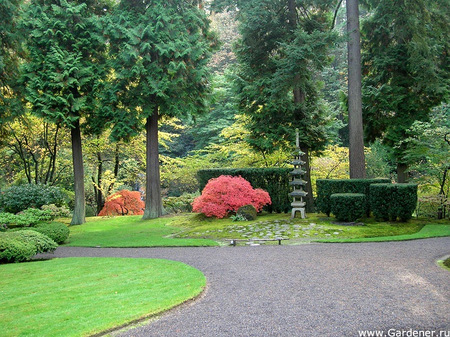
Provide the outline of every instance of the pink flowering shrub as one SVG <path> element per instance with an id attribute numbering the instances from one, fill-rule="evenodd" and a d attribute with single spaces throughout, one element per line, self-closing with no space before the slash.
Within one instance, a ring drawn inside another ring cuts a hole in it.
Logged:
<path id="1" fill-rule="evenodd" d="M 236 177 L 222 175 L 217 178 L 210 179 L 204 189 L 201 196 L 197 197 L 193 203 L 193 211 L 202 213 L 209 217 L 214 216 L 218 218 L 223 218 L 230 212 L 237 211 L 241 206 L 252 204 L 258 212 L 262 210 L 263 206 L 271 204 L 271 200 L 269 194 L 265 191 L 261 189 L 253 189 L 250 183 L 240 176 Z"/>

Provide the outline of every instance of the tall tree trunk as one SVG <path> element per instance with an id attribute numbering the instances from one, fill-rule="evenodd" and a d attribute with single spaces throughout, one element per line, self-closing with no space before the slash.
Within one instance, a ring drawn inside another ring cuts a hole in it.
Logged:
<path id="1" fill-rule="evenodd" d="M 161 192 L 159 158 L 158 139 L 158 105 L 154 109 L 152 116 L 147 118 L 146 127 L 146 196 L 144 214 L 142 220 L 161 217 L 163 212 Z"/>
<path id="2" fill-rule="evenodd" d="M 81 132 L 79 121 L 78 119 L 74 124 L 74 126 L 71 130 L 72 154 L 73 161 L 74 183 L 75 198 L 74 209 L 71 225 L 77 225 L 85 223 L 85 201 L 84 178 L 84 170 L 82 153 Z"/>
<path id="3" fill-rule="evenodd" d="M 408 181 L 408 172 L 407 174 L 408 165 L 406 164 L 401 163 L 397 163 L 397 182 L 400 183 L 407 183 Z"/>
<path id="4" fill-rule="evenodd" d="M 349 35 L 348 46 L 348 102 L 349 136 L 349 152 L 350 178 L 365 178 L 366 174 L 365 167 L 364 142 L 363 137 L 362 103 L 361 100 L 361 66 L 360 43 L 359 13 L 358 4 L 358 0 L 347 0 L 346 4 L 347 10 L 347 31 Z"/>

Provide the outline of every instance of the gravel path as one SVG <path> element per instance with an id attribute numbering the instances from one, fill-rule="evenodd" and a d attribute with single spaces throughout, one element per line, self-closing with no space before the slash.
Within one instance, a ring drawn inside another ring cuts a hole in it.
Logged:
<path id="1" fill-rule="evenodd" d="M 51 256 L 60 257 L 84 256 L 97 257 L 134 257 L 161 258 L 181 261 L 201 270 L 207 276 L 208 286 L 205 294 L 191 304 L 169 312 L 151 322 L 113 334 L 120 336 L 212 336 L 295 336 L 346 337 L 359 336 L 358 330 L 382 330 L 397 333 L 408 329 L 447 331 L 441 336 L 450 336 L 450 273 L 434 264 L 436 260 L 450 253 L 450 238 L 433 239 L 399 242 L 348 244 L 313 244 L 294 246 L 227 247 L 217 248 L 91 248 L 61 247 Z M 392 336 L 414 336 L 405 334 Z"/>

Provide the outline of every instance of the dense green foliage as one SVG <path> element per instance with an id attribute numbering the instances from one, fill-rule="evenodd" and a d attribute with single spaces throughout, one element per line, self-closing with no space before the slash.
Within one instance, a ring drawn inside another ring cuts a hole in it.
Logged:
<path id="1" fill-rule="evenodd" d="M 416 121 L 427 121 L 432 108 L 448 98 L 449 88 L 449 42 L 447 38 L 450 34 L 448 2 L 437 0 L 401 1 L 381 0 L 366 0 L 371 14 L 363 23 L 363 91 L 365 131 L 369 141 L 379 137 L 392 148 L 400 171 L 404 171 L 408 162 L 403 158 L 405 146 L 399 142 L 407 137 L 406 131 Z"/>
<path id="2" fill-rule="evenodd" d="M 248 117 L 246 128 L 251 132 L 246 140 L 254 150 L 265 156 L 278 149 L 291 147 L 294 142 L 296 128 L 300 129 L 300 146 L 305 155 L 305 174 L 304 178 L 307 182 L 307 210 L 312 210 L 314 202 L 310 177 L 309 158 L 310 152 L 322 149 L 327 141 L 327 122 L 332 119 L 326 118 L 326 110 L 320 100 L 318 79 L 317 75 L 329 61 L 329 49 L 335 40 L 334 33 L 330 30 L 332 1 L 302 1 L 238 0 L 231 1 L 216 1 L 218 6 L 230 5 L 238 8 L 239 29 L 241 36 L 235 48 L 238 64 L 235 82 L 240 111 Z"/>
<path id="3" fill-rule="evenodd" d="M 329 215 L 331 211 L 331 203 L 330 198 L 332 194 L 339 193 L 360 193 L 369 196 L 370 190 L 370 185 L 376 183 L 389 183 L 390 179 L 318 179 L 316 182 L 317 191 L 316 206 L 319 211 Z M 370 206 L 369 199 L 367 196 L 364 209 L 368 217 L 370 214 Z"/>
<path id="4" fill-rule="evenodd" d="M 58 244 L 61 244 L 65 242 L 69 236 L 70 232 L 68 227 L 65 224 L 57 222 L 52 222 L 50 223 L 40 223 L 28 228 L 27 229 L 36 231 L 43 234 L 47 236 Z"/>
<path id="5" fill-rule="evenodd" d="M 6 232 L 0 232 L 0 262 L 20 262 L 28 260 L 36 254 L 39 253 L 54 251 L 58 245 L 51 239 L 47 236 L 34 230 L 20 230 L 22 231 Z"/>
<path id="6" fill-rule="evenodd" d="M 114 73 L 110 88 L 106 91 L 105 100 L 106 104 L 103 114 L 112 126 L 112 137 L 116 139 L 127 139 L 138 134 L 145 127 L 147 135 L 146 146 L 146 199 L 143 219 L 147 219 L 162 216 L 159 157 L 158 120 L 163 117 L 185 116 L 205 109 L 205 95 L 208 91 L 208 82 L 209 74 L 207 66 L 215 41 L 214 36 L 210 33 L 207 19 L 203 11 L 199 9 L 198 2 L 186 0 L 180 1 L 130 1 L 121 1 L 108 22 L 108 32 L 110 43 L 111 66 Z"/>
<path id="7" fill-rule="evenodd" d="M 66 204 L 67 195 L 58 187 L 44 185 L 26 184 L 25 185 L 13 186 L 1 192 L 0 197 L 0 211 L 12 213 L 17 213 L 29 208 L 39 208 L 45 205 L 53 204 L 60 207 Z"/>
<path id="8" fill-rule="evenodd" d="M 363 216 L 365 212 L 366 204 L 366 195 L 359 193 L 337 193 L 330 196 L 330 204 L 331 213 L 340 221 L 350 222 L 355 221 Z"/>
<path id="9" fill-rule="evenodd" d="M 406 221 L 410 219 L 417 205 L 417 184 L 372 184 L 370 187 L 370 206 L 374 216 L 378 219 L 389 220 L 395 221 L 397 218 L 401 221 Z"/>
<path id="10" fill-rule="evenodd" d="M 217 169 L 199 170 L 197 176 L 199 183 L 199 188 L 201 192 L 210 179 L 218 177 L 222 175 L 239 176 L 250 182 L 253 188 L 259 188 L 268 192 L 272 201 L 272 204 L 265 207 L 266 211 L 280 213 L 289 211 L 291 202 L 289 195 L 291 188 L 289 185 L 289 172 L 293 169 L 285 168 L 266 168 L 244 169 L 228 169 Z"/>
<path id="11" fill-rule="evenodd" d="M 20 99 L 22 89 L 18 83 L 19 73 L 19 67 L 20 61 L 23 56 L 23 51 L 22 44 L 24 36 L 22 31 L 18 28 L 17 21 L 19 20 L 20 6 L 23 2 L 22 0 L 2 0 L 0 3 L 0 14 L 1 18 L 0 27 L 0 115 L 0 135 L 3 134 L 4 123 L 9 120 L 12 116 L 20 114 L 23 109 L 23 105 Z"/>
<path id="12" fill-rule="evenodd" d="M 26 85 L 26 97 L 31 105 L 32 112 L 48 121 L 69 129 L 71 133 L 72 155 L 75 199 L 72 224 L 82 224 L 85 220 L 85 202 L 84 171 L 81 138 L 81 121 L 89 126 L 93 125 L 95 120 L 98 116 L 99 94 L 102 90 L 106 79 L 106 64 L 105 60 L 107 45 L 103 36 L 101 22 L 99 16 L 104 13 L 101 1 L 90 2 L 78 1 L 58 1 L 35 0 L 28 3 L 27 9 L 23 16 L 22 24 L 24 29 L 30 36 L 26 44 L 30 59 L 25 63 L 23 80 Z M 106 126 L 103 122 L 96 125 Z"/>
<path id="13" fill-rule="evenodd" d="M 8 233 L 0 232 L 0 263 L 7 262 L 20 262 L 28 260 L 36 254 L 36 249 L 34 244 L 30 242 L 22 240 L 18 237 L 9 232 Z"/>

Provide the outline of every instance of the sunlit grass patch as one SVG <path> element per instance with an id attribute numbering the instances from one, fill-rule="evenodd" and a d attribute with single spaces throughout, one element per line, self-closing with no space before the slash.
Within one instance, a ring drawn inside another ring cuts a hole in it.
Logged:
<path id="1" fill-rule="evenodd" d="M 1 336 L 86 336 L 120 326 L 142 318 L 162 312 L 196 296 L 204 289 L 206 282 L 204 275 L 196 269 L 179 262 L 153 259 L 95 258 L 66 258 L 15 264 L 0 265 L 0 289 L 1 295 L 0 328 Z"/>
<path id="2" fill-rule="evenodd" d="M 71 232 L 66 245 L 70 246 L 111 247 L 146 247 L 179 246 L 212 246 L 217 245 L 216 241 L 199 239 L 183 239 L 172 237 L 183 229 L 171 226 L 169 223 L 172 219 L 167 217 L 149 220 L 142 220 L 140 216 L 119 216 L 110 218 L 98 217 L 87 218 L 86 224 L 70 227 Z"/>

